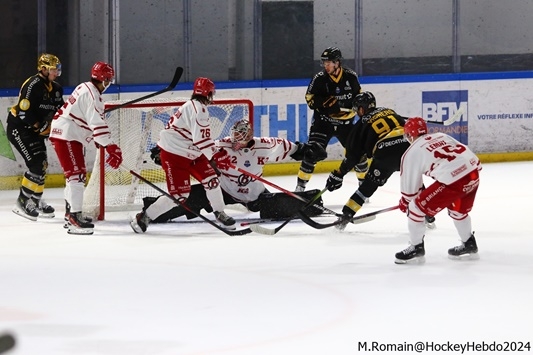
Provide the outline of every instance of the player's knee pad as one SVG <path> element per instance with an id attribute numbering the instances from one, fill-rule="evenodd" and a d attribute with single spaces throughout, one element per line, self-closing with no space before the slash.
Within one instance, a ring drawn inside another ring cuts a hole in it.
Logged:
<path id="1" fill-rule="evenodd" d="M 373 167 L 366 173 L 365 179 L 368 179 L 373 182 L 379 186 L 384 186 L 391 174 L 387 171 L 379 168 Z"/>
<path id="2" fill-rule="evenodd" d="M 70 182 L 74 183 L 78 183 L 77 182 L 85 184 L 87 180 L 87 178 L 86 173 L 79 173 L 75 174 L 71 174 L 65 177 L 68 184 Z"/>
<path id="3" fill-rule="evenodd" d="M 46 154 L 39 154 L 34 156 L 32 160 L 28 162 L 27 166 L 29 171 L 33 174 L 36 175 L 40 175 L 44 176 L 48 167 L 48 163 L 46 158 Z"/>
<path id="4" fill-rule="evenodd" d="M 448 211 L 448 215 L 454 220 L 459 221 L 464 219 L 469 215 L 466 213 L 462 213 L 457 211 L 449 210 Z"/>
<path id="5" fill-rule="evenodd" d="M 407 215 L 409 219 L 416 223 L 423 223 L 425 219 L 425 217 L 427 213 L 421 209 L 417 203 L 416 204 L 416 199 L 412 199 L 414 200 L 411 200 L 408 206 L 408 208 Z"/>
<path id="6" fill-rule="evenodd" d="M 205 190 L 212 190 L 220 187 L 220 181 L 217 176 L 211 176 L 209 177 L 208 177 L 201 182 Z"/>

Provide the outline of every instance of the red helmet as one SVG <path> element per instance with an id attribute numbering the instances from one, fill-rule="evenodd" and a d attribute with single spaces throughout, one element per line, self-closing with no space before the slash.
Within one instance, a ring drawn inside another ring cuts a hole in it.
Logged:
<path id="1" fill-rule="evenodd" d="M 198 95 L 200 95 L 208 98 L 212 98 L 212 97 L 215 93 L 215 86 L 213 82 L 209 79 L 204 77 L 199 77 L 195 80 L 193 88 L 193 94 Z"/>
<path id="2" fill-rule="evenodd" d="M 94 64 L 91 71 L 91 76 L 92 78 L 102 82 L 107 81 L 112 82 L 114 78 L 115 73 L 113 68 L 111 65 L 104 62 L 99 61 Z"/>
<path id="3" fill-rule="evenodd" d="M 420 136 L 428 133 L 428 129 L 426 123 L 424 119 L 420 117 L 412 117 L 407 120 L 404 126 L 404 134 L 411 143 L 415 139 Z"/>

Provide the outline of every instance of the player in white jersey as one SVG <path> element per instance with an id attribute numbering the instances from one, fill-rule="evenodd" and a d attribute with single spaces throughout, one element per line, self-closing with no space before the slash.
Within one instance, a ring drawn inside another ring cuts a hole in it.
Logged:
<path id="1" fill-rule="evenodd" d="M 227 151 L 229 155 L 229 160 L 233 166 L 245 170 L 253 175 L 262 176 L 264 166 L 268 163 L 284 161 L 289 159 L 302 160 L 304 156 L 321 161 L 328 155 L 319 143 L 294 143 L 284 138 L 266 137 L 253 137 L 253 130 L 248 120 L 240 120 L 233 125 L 230 136 L 214 142 L 216 146 Z M 236 168 L 228 167 L 221 171 L 220 180 L 225 204 L 241 204 L 245 206 L 251 211 L 255 212 L 259 211 L 262 218 L 285 218 L 293 215 L 304 203 L 283 193 L 275 194 L 269 193 L 262 182 L 240 172 Z M 203 209 L 210 212 L 211 207 L 203 189 L 199 185 L 193 185 L 187 204 L 192 209 L 198 213 Z M 164 222 L 185 215 L 189 218 L 195 218 L 194 214 L 188 213 L 183 207 L 175 206 L 172 210 L 166 211 L 153 220 L 156 222 Z M 308 199 L 317 194 L 317 190 L 296 193 Z M 309 208 L 305 210 L 309 216 L 314 216 L 323 212 L 317 208 Z M 149 197 L 144 199 L 145 209 L 157 199 Z M 322 200 L 318 200 L 315 204 L 321 204 Z M 283 204 L 284 208 L 280 208 Z"/>
<path id="2" fill-rule="evenodd" d="M 424 246 L 425 225 L 424 220 L 425 215 L 433 216 L 446 208 L 453 221 L 461 240 L 462 244 L 448 250 L 449 257 L 453 259 L 469 258 L 474 259 L 478 257 L 478 251 L 477 244 L 472 231 L 470 212 L 473 206 L 479 183 L 479 173 L 481 166 L 479 159 L 469 148 L 448 135 L 438 132 L 429 134 L 426 123 L 421 117 L 415 117 L 407 120 L 404 127 L 404 136 L 411 144 L 402 157 L 401 166 L 401 191 L 402 195 L 399 206 L 402 211 L 407 213 L 408 219 L 408 228 L 410 235 L 410 246 L 395 255 L 397 264 L 412 262 L 424 262 L 425 251 Z M 423 190 L 423 175 L 433 178 L 435 182 Z"/>
<path id="3" fill-rule="evenodd" d="M 228 229 L 236 229 L 235 220 L 224 212 L 224 202 L 217 173 L 217 169 L 223 169 L 228 158 L 227 152 L 223 150 L 217 150 L 211 135 L 211 130 L 207 105 L 211 103 L 215 94 L 215 85 L 209 78 L 199 77 L 194 82 L 192 96 L 170 119 L 165 128 L 161 131 L 158 143 L 161 165 L 165 172 L 168 192 L 185 204 L 191 192 L 191 176 L 201 183 L 212 206 L 217 221 Z M 175 204 L 173 200 L 165 196 L 159 199 L 148 208 L 137 214 L 130 224 L 136 234 L 145 232 L 149 223 L 163 213 L 173 208 Z"/>
<path id="4" fill-rule="evenodd" d="M 104 146 L 108 154 L 106 161 L 112 168 L 117 169 L 122 161 L 122 154 L 120 148 L 112 141 L 110 130 L 104 119 L 104 104 L 102 98 L 102 94 L 114 80 L 114 70 L 111 65 L 104 62 L 96 62 L 92 68 L 91 73 L 91 80 L 77 86 L 62 108 L 56 114 L 51 125 L 50 140 L 56 152 L 66 179 L 65 197 L 66 203 L 66 212 L 65 217 L 69 234 L 92 234 L 94 226 L 89 219 L 82 216 L 83 195 L 86 181 L 86 168 L 84 152 L 84 147 L 94 140 L 96 146 Z"/>

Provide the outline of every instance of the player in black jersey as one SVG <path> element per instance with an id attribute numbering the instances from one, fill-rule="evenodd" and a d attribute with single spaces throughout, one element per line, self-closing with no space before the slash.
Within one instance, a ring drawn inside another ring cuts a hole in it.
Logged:
<path id="1" fill-rule="evenodd" d="M 392 174 L 400 169 L 401 156 L 411 144 L 403 137 L 403 127 L 407 118 L 399 115 L 393 109 L 382 107 L 376 107 L 376 100 L 373 94 L 367 91 L 357 95 L 354 101 L 354 107 L 361 118 L 354 126 L 347 140 L 345 157 L 339 168 L 333 171 L 328 178 L 326 185 L 329 191 L 333 191 L 342 187 L 343 177 L 360 162 L 368 158 L 371 163 L 366 174 L 355 192 L 350 198 L 342 210 L 344 216 L 340 218 L 346 222 L 335 226 L 342 231 L 349 221 L 362 206 L 365 202 L 379 187 L 384 185 Z"/>
<path id="2" fill-rule="evenodd" d="M 57 110 L 64 104 L 63 95 L 63 88 L 54 80 L 61 75 L 61 64 L 57 56 L 43 52 L 38 59 L 38 73 L 30 77 L 22 84 L 17 104 L 10 109 L 7 120 L 7 135 L 10 142 L 21 155 L 24 160 L 28 170 L 24 174 L 21 183 L 20 193 L 12 212 L 34 221 L 39 217 L 53 218 L 55 210 L 41 199 L 44 189 L 45 176 L 48 163 L 45 139 L 49 136 L 51 122 Z"/>
<path id="3" fill-rule="evenodd" d="M 360 93 L 361 89 L 357 74 L 352 69 L 342 66 L 341 61 L 343 57 L 338 47 L 329 47 L 322 52 L 321 59 L 324 69 L 315 75 L 308 86 L 305 98 L 308 105 L 314 112 L 310 129 L 308 142 L 318 142 L 325 149 L 332 137 L 336 137 L 344 147 L 349 133 L 352 127 L 356 113 L 353 109 L 353 101 L 355 96 Z M 296 191 L 304 191 L 306 186 L 315 168 L 316 161 L 304 159 L 301 164 L 298 176 Z"/>

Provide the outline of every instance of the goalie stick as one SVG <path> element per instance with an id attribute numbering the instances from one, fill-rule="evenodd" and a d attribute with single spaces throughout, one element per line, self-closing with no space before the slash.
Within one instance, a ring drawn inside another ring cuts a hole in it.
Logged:
<path id="1" fill-rule="evenodd" d="M 319 192 L 307 203 L 299 210 L 292 216 L 287 219 L 279 226 L 273 229 L 266 228 L 256 224 L 248 226 L 251 230 L 257 233 L 268 235 L 274 235 L 277 233 L 286 225 L 291 221 L 300 216 L 300 213 L 302 213 L 316 201 L 328 188 L 325 188 Z"/>
<path id="2" fill-rule="evenodd" d="M 146 95 L 119 105 L 113 106 L 109 108 L 104 110 L 104 114 L 133 104 L 164 93 L 173 90 L 176 86 L 181 78 L 184 70 L 183 67 L 178 66 L 175 71 L 174 76 L 170 84 L 165 88 L 156 92 Z"/>
<path id="3" fill-rule="evenodd" d="M 12 335 L 8 334 L 3 334 L 1 335 L 0 336 L 0 354 L 10 350 L 15 347 L 16 343 L 15 339 Z"/>
<path id="4" fill-rule="evenodd" d="M 244 235 L 252 232 L 253 231 L 249 228 L 238 230 L 228 230 L 220 226 L 206 217 L 200 213 L 198 213 L 187 206 L 186 204 L 182 203 L 176 198 L 167 192 L 151 182 L 140 175 L 136 172 L 132 170 L 128 170 L 131 174 L 158 191 L 159 192 L 164 195 L 171 199 L 175 203 L 183 207 L 184 209 L 202 219 L 213 226 L 226 234 L 231 236 Z"/>
<path id="5" fill-rule="evenodd" d="M 350 223 L 357 224 L 364 223 L 375 219 L 376 215 L 387 212 L 395 210 L 400 207 L 397 205 L 365 214 L 354 217 L 349 220 Z M 334 222 L 322 224 L 313 220 L 304 213 L 298 213 L 303 222 L 316 229 L 323 229 L 338 225 L 342 223 L 342 220 L 338 220 Z"/>

